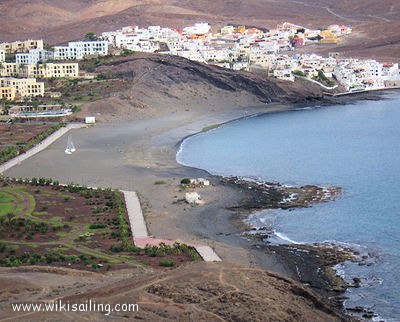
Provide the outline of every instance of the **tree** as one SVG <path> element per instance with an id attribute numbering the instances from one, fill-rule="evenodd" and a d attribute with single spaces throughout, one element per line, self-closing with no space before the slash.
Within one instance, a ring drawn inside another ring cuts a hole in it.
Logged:
<path id="1" fill-rule="evenodd" d="M 86 34 L 84 39 L 88 41 L 94 41 L 98 40 L 98 38 L 94 32 L 90 32 Z"/>

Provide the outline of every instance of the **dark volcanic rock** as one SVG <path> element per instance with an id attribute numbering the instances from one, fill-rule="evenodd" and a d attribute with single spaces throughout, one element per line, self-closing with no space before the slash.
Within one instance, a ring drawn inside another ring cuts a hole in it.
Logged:
<path id="1" fill-rule="evenodd" d="M 322 89 L 317 85 L 308 82 L 304 83 L 301 81 L 295 83 L 282 81 L 273 78 L 269 78 L 264 75 L 256 73 L 241 71 L 235 71 L 215 66 L 192 61 L 181 57 L 168 55 L 138 53 L 132 56 L 119 58 L 103 64 L 95 69 L 97 73 L 105 74 L 111 77 L 130 79 L 132 82 L 132 86 L 144 89 L 168 93 L 169 88 L 176 85 L 183 84 L 194 86 L 204 84 L 229 92 L 246 92 L 256 97 L 262 102 L 267 103 L 278 102 L 307 103 L 322 100 L 323 96 Z"/>

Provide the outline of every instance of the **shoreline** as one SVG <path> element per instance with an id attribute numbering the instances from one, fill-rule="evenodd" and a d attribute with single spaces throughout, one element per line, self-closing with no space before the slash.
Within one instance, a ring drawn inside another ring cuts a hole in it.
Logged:
<path id="1" fill-rule="evenodd" d="M 286 255 L 258 248 L 259 243 L 244 238 L 239 209 L 234 209 L 252 194 L 236 185 L 221 185 L 219 177 L 212 175 L 204 170 L 177 164 L 176 154 L 185 138 L 200 133 L 204 127 L 216 124 L 220 125 L 249 117 L 265 114 L 290 111 L 320 105 L 348 104 L 361 99 L 376 99 L 374 95 L 347 97 L 334 102 L 330 100 L 288 105 L 277 104 L 254 107 L 238 107 L 205 113 L 185 112 L 172 115 L 164 115 L 120 123 L 101 123 L 92 128 L 74 130 L 74 140 L 78 146 L 78 151 L 73 156 L 66 158 L 63 152 L 64 146 L 60 139 L 44 151 L 7 171 L 7 176 L 24 177 L 53 177 L 68 182 L 82 183 L 91 186 L 118 188 L 138 192 L 149 231 L 159 238 L 195 243 L 201 243 L 212 247 L 223 260 L 248 267 L 258 267 L 279 273 L 299 281 L 298 274 L 293 265 L 293 260 Z M 178 184 L 183 177 L 203 177 L 210 180 L 212 185 L 199 191 L 206 202 L 206 205 L 194 207 L 178 201 L 182 193 Z M 153 183 L 160 179 L 166 180 L 166 184 L 158 186 Z M 344 314 L 342 307 L 330 303 L 339 313 Z M 84 175 L 75 169 L 80 167 Z M 113 168 L 108 167 L 112 161 Z M 93 158 L 99 161 L 93 163 Z"/>

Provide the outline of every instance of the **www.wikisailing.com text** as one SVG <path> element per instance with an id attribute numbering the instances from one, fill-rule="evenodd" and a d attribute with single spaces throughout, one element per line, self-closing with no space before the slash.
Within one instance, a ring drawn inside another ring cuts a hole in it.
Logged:
<path id="1" fill-rule="evenodd" d="M 139 308 L 138 304 L 130 303 L 116 303 L 112 304 L 108 303 L 98 303 L 93 300 L 88 300 L 84 302 L 76 303 L 72 303 L 68 301 L 57 300 L 55 301 L 39 303 L 12 303 L 11 305 L 14 312 L 81 312 L 98 312 L 102 313 L 107 316 L 114 312 L 138 312 Z"/>

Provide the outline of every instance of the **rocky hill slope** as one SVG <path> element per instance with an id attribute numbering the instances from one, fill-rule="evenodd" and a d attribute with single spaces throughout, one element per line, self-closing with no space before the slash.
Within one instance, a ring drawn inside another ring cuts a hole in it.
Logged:
<path id="1" fill-rule="evenodd" d="M 96 321 L 122 320 L 163 321 L 324 321 L 343 321 L 344 319 L 335 313 L 322 302 L 320 297 L 300 284 L 279 275 L 256 269 L 239 267 L 229 264 L 196 263 L 168 271 L 158 272 L 150 269 L 140 268 L 104 274 L 59 268 L 33 267 L 16 269 L 0 268 L 0 282 L 2 289 L 0 296 L 0 310 L 3 318 L 19 320 L 18 313 L 12 312 L 10 303 L 23 300 L 38 303 L 48 301 L 55 298 L 65 303 L 84 303 L 89 299 L 97 303 L 130 303 L 139 305 L 139 312 L 111 312 L 108 316 L 105 312 L 64 312 L 60 319 L 60 312 L 33 312 L 21 314 L 20 319 L 34 321 L 50 320 L 75 321 L 87 320 Z"/>
<path id="2" fill-rule="evenodd" d="M 172 113 L 192 110 L 199 113 L 210 111 L 225 110 L 230 107 L 244 107 L 258 106 L 272 103 L 295 104 L 308 104 L 321 101 L 323 97 L 322 87 L 307 81 L 287 82 L 268 77 L 265 72 L 259 73 L 254 72 L 236 71 L 196 62 L 179 57 L 166 55 L 138 53 L 128 57 L 113 58 L 99 64 L 94 71 L 106 79 L 116 79 L 124 81 L 128 85 L 123 88 L 110 89 L 103 99 L 97 100 L 84 106 L 81 115 L 88 112 L 106 115 L 120 115 L 136 117 L 138 113 L 144 116 L 155 115 L 167 111 Z M 81 68 L 86 68 L 87 63 L 83 63 Z"/>
<path id="3" fill-rule="evenodd" d="M 360 1 L 300 0 L 284 0 L 278 1 L 268 0 L 230 1 L 214 0 L 184 1 L 168 0 L 88 0 L 83 1 L 73 0 L 69 1 L 53 0 L 5 0 L 0 2 L 0 41 L 20 39 L 32 37 L 43 37 L 52 44 L 80 38 L 88 32 L 101 32 L 127 25 L 140 25 L 159 24 L 178 28 L 195 22 L 206 21 L 218 25 L 229 23 L 253 25 L 260 27 L 273 27 L 277 22 L 288 21 L 311 27 L 323 27 L 335 22 L 353 26 L 355 34 L 340 46 L 326 46 L 315 50 L 326 52 L 334 50 L 355 56 L 378 57 L 389 60 L 400 60 L 400 36 L 398 32 L 400 25 L 400 3 L 395 0 L 380 2 L 369 0 Z"/>

